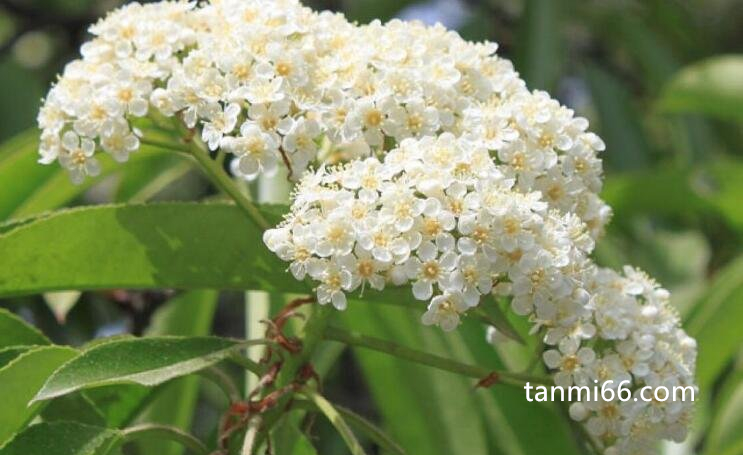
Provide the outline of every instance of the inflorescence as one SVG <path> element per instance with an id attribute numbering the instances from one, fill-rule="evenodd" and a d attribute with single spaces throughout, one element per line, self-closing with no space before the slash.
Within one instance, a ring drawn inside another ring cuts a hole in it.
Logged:
<path id="1" fill-rule="evenodd" d="M 49 94 L 39 115 L 41 163 L 59 162 L 77 183 L 101 171 L 96 156 L 101 151 L 122 162 L 139 149 L 143 137 L 137 126 L 144 119 L 171 119 L 197 132 L 208 150 L 221 149 L 232 156 L 231 169 L 235 177 L 251 180 L 285 166 L 298 182 L 286 220 L 263 235 L 267 247 L 285 261 L 294 277 L 316 281 L 318 302 L 345 309 L 348 293 L 409 284 L 414 298 L 428 303 L 421 322 L 453 331 L 464 315 L 489 295 L 510 299 L 512 311 L 527 318 L 547 346 L 543 359 L 558 386 L 590 385 L 596 380 L 630 381 L 631 388 L 694 385 L 696 342 L 684 333 L 666 291 L 640 271 L 626 266 L 622 274 L 596 266 L 589 257 L 612 212 L 598 195 L 602 186 L 601 139 L 587 130 L 588 122 L 541 91 L 529 91 L 509 61 L 496 55 L 496 44 L 467 42 L 446 28 L 396 20 L 359 26 L 329 12 L 316 13 L 293 0 L 214 0 L 200 5 L 190 2 L 133 3 L 116 11 L 89 29 L 95 37 L 81 48 L 82 58 L 69 64 Z M 658 439 L 684 440 L 691 418 L 691 402 L 584 401 L 571 405 L 571 417 L 583 421 L 595 444 L 607 454 L 652 452 Z"/>

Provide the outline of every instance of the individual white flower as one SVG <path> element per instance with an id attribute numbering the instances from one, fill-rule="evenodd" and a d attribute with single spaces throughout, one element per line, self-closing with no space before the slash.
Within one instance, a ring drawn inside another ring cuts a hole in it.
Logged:
<path id="1" fill-rule="evenodd" d="M 89 138 L 80 137 L 72 131 L 67 131 L 62 138 L 62 148 L 58 158 L 61 165 L 69 171 L 72 182 L 77 184 L 82 182 L 86 176 L 95 176 L 99 174 L 101 170 L 100 166 L 97 160 L 94 156 L 95 150 L 95 143 Z"/>
<path id="2" fill-rule="evenodd" d="M 290 108 L 290 103 L 287 98 L 278 102 L 267 104 L 252 104 L 247 111 L 247 116 L 262 128 L 266 132 L 271 133 L 280 132 L 285 135 L 293 123 L 288 116 Z"/>
<path id="3" fill-rule="evenodd" d="M 443 331 L 453 331 L 460 323 L 460 316 L 469 308 L 466 304 L 459 293 L 453 292 L 433 297 L 426 312 L 422 315 L 421 320 L 424 325 L 438 325 Z"/>
<path id="4" fill-rule="evenodd" d="M 284 99 L 286 96 L 282 88 L 284 82 L 282 77 L 269 78 L 265 77 L 255 77 L 245 86 L 236 91 L 236 95 L 242 97 L 252 104 L 258 104 L 275 103 Z"/>
<path id="5" fill-rule="evenodd" d="M 382 130 L 382 125 L 386 120 L 387 114 L 386 110 L 390 108 L 392 101 L 388 100 L 379 102 L 371 98 L 367 97 L 359 100 L 355 103 L 354 108 L 348 115 L 345 126 L 344 133 L 347 138 L 356 137 L 357 134 L 362 134 L 366 142 L 373 147 L 378 147 L 383 145 L 384 141 L 384 134 Z"/>
<path id="6" fill-rule="evenodd" d="M 493 275 L 491 271 L 491 265 L 484 255 L 475 255 L 473 256 L 459 256 L 457 265 L 451 276 L 449 285 L 451 289 L 456 289 L 462 291 L 463 297 L 468 306 L 473 307 L 478 305 L 481 296 L 489 294 L 493 287 Z"/>
<path id="7" fill-rule="evenodd" d="M 314 156 L 318 148 L 316 140 L 320 137 L 321 131 L 317 122 L 311 119 L 301 118 L 292 123 L 291 127 L 287 129 L 282 144 L 284 149 L 292 155 L 294 159 L 302 163 L 302 168 Z"/>
<path id="8" fill-rule="evenodd" d="M 206 116 L 208 121 L 204 123 L 202 131 L 202 139 L 208 146 L 210 150 L 217 150 L 224 135 L 231 133 L 235 128 L 241 109 L 239 105 L 235 103 L 231 103 L 223 108 L 217 104 L 212 104 L 207 107 Z"/>
<path id="9" fill-rule="evenodd" d="M 228 152 L 236 156 L 234 168 L 235 172 L 242 177 L 252 181 L 262 172 L 269 174 L 275 172 L 278 160 L 277 156 L 278 144 L 273 136 L 265 132 L 256 124 L 250 121 L 243 123 L 240 129 L 240 136 L 223 138 L 220 145 Z"/>
<path id="10" fill-rule="evenodd" d="M 352 276 L 351 291 L 361 286 L 362 294 L 367 283 L 372 288 L 376 290 L 383 290 L 385 286 L 385 281 L 384 274 L 389 268 L 389 263 L 380 261 L 374 258 L 367 250 L 357 247 L 353 253 L 339 258 L 338 262 L 343 265 L 343 269 L 351 271 Z"/>
<path id="11" fill-rule="evenodd" d="M 452 272 L 457 262 L 457 255 L 452 252 L 448 252 L 438 255 L 438 249 L 432 242 L 422 242 L 417 251 L 417 255 L 409 259 L 406 264 L 407 272 L 410 278 L 415 280 L 412 287 L 413 295 L 420 300 L 426 300 L 430 299 L 433 293 L 433 285 L 437 284 L 441 290 L 448 287 Z"/>
<path id="12" fill-rule="evenodd" d="M 353 278 L 351 272 L 340 267 L 332 261 L 319 261 L 312 264 L 313 270 L 310 272 L 314 278 L 320 281 L 317 291 L 318 303 L 323 304 L 331 303 L 337 310 L 344 310 L 347 305 L 347 300 L 344 291 L 350 290 L 353 284 Z"/>
<path id="13" fill-rule="evenodd" d="M 101 136 L 101 147 L 108 153 L 118 162 L 123 162 L 127 161 L 130 153 L 136 151 L 139 147 L 140 143 L 139 139 L 133 132 L 129 130 L 129 126 L 124 122 L 119 122 L 109 133 Z"/>
<path id="14" fill-rule="evenodd" d="M 403 106 L 399 106 L 389 112 L 388 117 L 383 124 L 383 128 L 386 133 L 399 141 L 412 136 L 418 137 L 432 135 L 439 129 L 439 125 L 438 114 L 435 108 L 426 106 L 421 100 L 413 100 Z"/>
<path id="15" fill-rule="evenodd" d="M 115 76 L 116 83 L 110 86 L 106 89 L 110 105 L 110 110 L 118 115 L 130 114 L 136 117 L 142 117 L 147 114 L 149 106 L 148 97 L 152 90 L 151 83 L 145 79 L 135 79 L 132 74 L 123 71 Z"/>
<path id="16" fill-rule="evenodd" d="M 588 347 L 580 347 L 579 343 L 574 339 L 566 338 L 559 345 L 559 350 L 550 349 L 544 352 L 543 357 L 545 363 L 550 369 L 557 370 L 554 376 L 555 385 L 566 388 L 574 385 L 583 386 L 588 384 L 588 373 L 596 358 L 594 351 Z"/>
<path id="17" fill-rule="evenodd" d="M 414 226 L 415 220 L 422 213 L 425 208 L 425 201 L 416 197 L 413 190 L 403 183 L 393 183 L 383 188 L 380 199 L 382 206 L 380 213 L 381 219 L 392 224 L 401 232 L 406 232 Z"/>

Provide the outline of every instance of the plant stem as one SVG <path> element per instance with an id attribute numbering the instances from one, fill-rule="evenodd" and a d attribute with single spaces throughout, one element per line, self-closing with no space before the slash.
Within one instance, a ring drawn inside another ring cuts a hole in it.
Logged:
<path id="1" fill-rule="evenodd" d="M 197 439 L 191 435 L 177 428 L 165 425 L 151 424 L 143 424 L 123 430 L 124 441 L 129 441 L 139 437 L 153 436 L 174 441 L 179 443 L 193 452 L 198 455 L 208 455 L 209 451 L 207 447 Z"/>
<path id="2" fill-rule="evenodd" d="M 148 145 L 159 148 L 178 152 L 187 154 L 191 154 L 190 148 L 181 145 L 166 141 L 142 137 L 139 142 L 144 145 Z"/>
<path id="3" fill-rule="evenodd" d="M 232 379 L 220 369 L 215 367 L 212 367 L 201 371 L 199 374 L 212 382 L 216 385 L 223 391 L 229 402 L 235 402 L 240 400 L 241 398 L 240 392 Z"/>
<path id="4" fill-rule="evenodd" d="M 236 353 L 229 357 L 229 360 L 246 370 L 260 377 L 264 372 L 262 367 L 256 362 L 246 357 L 242 354 Z"/>
<path id="5" fill-rule="evenodd" d="M 407 360 L 442 370 L 478 379 L 484 379 L 494 374 L 498 377 L 498 382 L 511 385 L 521 386 L 528 382 L 547 385 L 550 381 L 546 378 L 536 377 L 524 374 L 505 371 L 495 371 L 473 365 L 464 364 L 451 359 L 401 346 L 393 342 L 364 335 L 357 332 L 352 332 L 334 327 L 326 327 L 324 334 L 325 339 L 374 350 Z"/>
<path id="6" fill-rule="evenodd" d="M 213 184 L 232 198 L 235 202 L 252 220 L 262 231 L 267 229 L 271 226 L 258 209 L 240 190 L 235 183 L 214 160 L 212 160 L 207 151 L 193 140 L 189 142 L 189 150 Z"/>
<path id="7" fill-rule="evenodd" d="M 314 303 L 310 306 L 311 310 L 303 329 L 302 344 L 302 350 L 298 353 L 287 358 L 276 380 L 276 389 L 295 383 L 299 371 L 310 359 L 312 354 L 323 337 L 323 333 L 326 328 L 328 320 L 332 314 L 333 309 L 325 305 Z M 279 420 L 290 400 L 289 396 L 283 396 L 272 410 L 265 414 L 263 422 L 264 430 L 258 437 L 258 444 L 262 443 L 262 440 L 275 423 Z"/>
<path id="8" fill-rule="evenodd" d="M 259 430 L 262 423 L 262 419 L 261 416 L 256 416 L 248 423 L 248 428 L 246 432 L 241 451 L 241 455 L 252 455 L 256 447 L 256 443 Z"/>

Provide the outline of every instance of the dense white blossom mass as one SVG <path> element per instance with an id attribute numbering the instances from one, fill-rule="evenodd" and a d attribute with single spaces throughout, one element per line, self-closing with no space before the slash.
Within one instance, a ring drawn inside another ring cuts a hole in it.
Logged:
<path id="1" fill-rule="evenodd" d="M 543 357 L 557 385 L 592 385 L 594 380 L 629 381 L 629 388 L 694 385 L 696 342 L 684 333 L 666 292 L 641 272 L 627 266 L 622 274 L 595 266 L 589 257 L 612 212 L 600 198 L 603 141 L 588 130 L 588 122 L 541 91 L 529 91 L 509 61 L 496 55 L 496 44 L 467 42 L 445 27 L 398 21 L 354 25 L 339 14 L 313 12 L 292 0 L 214 0 L 200 5 L 190 2 L 133 3 L 116 11 L 89 29 L 94 38 L 81 48 L 82 58 L 70 63 L 48 95 L 38 119 L 42 134 L 40 163 L 60 162 L 76 183 L 101 171 L 95 154 L 106 153 L 123 162 L 145 139 L 137 126 L 146 120 L 165 130 L 177 123 L 197 132 L 207 148 L 230 153 L 232 174 L 248 181 L 286 165 L 292 177 L 299 180 L 287 220 L 264 234 L 267 246 L 289 264 L 296 279 L 317 281 L 317 301 L 345 309 L 347 293 L 410 284 L 414 298 L 428 303 L 421 322 L 452 331 L 468 311 L 489 294 L 510 298 L 512 311 L 527 318 L 548 347 Z M 652 453 L 659 438 L 683 440 L 691 420 L 692 403 L 675 401 L 585 402 L 572 404 L 571 417 L 583 421 L 595 444 L 608 454 Z"/>

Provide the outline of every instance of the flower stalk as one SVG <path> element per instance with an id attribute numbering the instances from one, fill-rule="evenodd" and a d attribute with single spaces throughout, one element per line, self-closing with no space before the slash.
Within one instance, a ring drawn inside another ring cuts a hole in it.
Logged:
<path id="1" fill-rule="evenodd" d="M 261 230 L 265 230 L 269 228 L 270 224 L 254 204 L 243 194 L 235 183 L 223 170 L 216 161 L 212 160 L 206 149 L 193 139 L 188 142 L 188 149 L 190 153 L 197 161 L 211 182 L 218 188 L 233 199 L 239 208 L 243 210 L 249 217 Z"/>
<path id="2" fill-rule="evenodd" d="M 330 326 L 325 329 L 324 338 L 329 341 L 337 341 L 348 345 L 366 348 L 391 355 L 406 360 L 468 377 L 482 380 L 489 377 L 498 377 L 497 382 L 510 385 L 521 386 L 527 382 L 546 385 L 550 384 L 549 379 L 525 374 L 505 371 L 495 371 L 473 365 L 461 363 L 451 359 L 405 347 L 390 341 L 372 337 Z"/>

